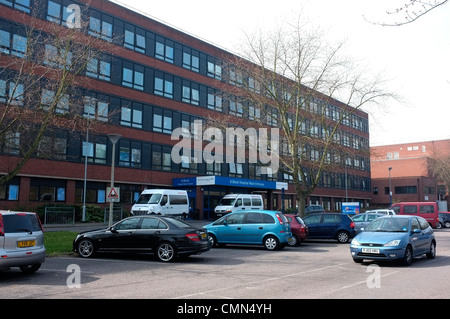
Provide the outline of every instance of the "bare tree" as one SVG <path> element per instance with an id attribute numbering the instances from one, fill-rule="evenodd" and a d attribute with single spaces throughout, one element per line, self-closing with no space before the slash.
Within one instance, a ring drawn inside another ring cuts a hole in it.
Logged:
<path id="1" fill-rule="evenodd" d="M 23 24 L 20 34 L 6 32 L 2 35 L 9 40 L 9 46 L 3 47 L 0 57 L 0 66 L 2 73 L 0 80 L 0 140 L 3 154 L 8 156 L 1 158 L 2 169 L 7 171 L 0 178 L 0 185 L 5 183 L 16 175 L 32 156 L 49 157 L 56 150 L 67 147 L 57 139 L 48 138 L 54 129 L 61 127 L 74 129 L 86 122 L 83 113 L 84 102 L 75 100 L 69 96 L 72 89 L 82 82 L 83 78 L 89 70 L 98 67 L 95 63 L 99 54 L 108 44 L 99 38 L 85 34 L 87 22 L 82 23 L 80 19 L 73 23 L 60 17 L 54 17 L 52 22 L 39 20 L 24 13 L 21 20 Z M 75 20 L 75 14 L 81 15 L 81 9 L 72 11 Z M 91 117 L 98 116 L 98 112 Z"/>
<path id="2" fill-rule="evenodd" d="M 393 18 L 393 22 L 377 22 L 369 21 L 366 17 L 365 19 L 370 22 L 374 24 L 378 24 L 384 26 L 400 26 L 411 23 L 433 10 L 447 3 L 449 0 L 426 0 L 422 1 L 416 0 L 411 0 L 400 7 L 396 8 L 393 10 L 387 10 L 386 13 L 389 17 L 389 19 Z"/>
<path id="3" fill-rule="evenodd" d="M 429 160 L 428 168 L 431 176 L 435 177 L 439 184 L 441 183 L 445 186 L 447 194 L 450 190 L 450 156 L 447 152 L 440 150 L 435 150 Z M 450 146 L 450 143 L 447 144 Z"/>
<path id="4" fill-rule="evenodd" d="M 224 68 L 229 82 L 234 84 L 233 88 L 228 90 L 233 98 L 239 97 L 241 105 L 248 110 L 249 118 L 254 122 L 244 124 L 248 126 L 255 125 L 280 127 L 280 147 L 279 156 L 282 172 L 288 176 L 295 186 L 297 198 L 298 214 L 303 216 L 306 199 L 321 182 L 325 172 L 332 174 L 336 172 L 344 173 L 347 162 L 359 156 L 368 158 L 369 148 L 368 139 L 352 139 L 343 128 L 343 124 L 349 125 L 353 115 L 357 115 L 360 109 L 379 104 L 395 96 L 383 88 L 384 81 L 378 76 L 373 76 L 348 57 L 344 56 L 342 43 L 332 44 L 325 42 L 324 37 L 320 32 L 309 30 L 300 23 L 294 24 L 285 24 L 266 33 L 260 31 L 246 37 L 246 42 L 241 48 L 245 59 L 237 58 L 229 58 Z"/>

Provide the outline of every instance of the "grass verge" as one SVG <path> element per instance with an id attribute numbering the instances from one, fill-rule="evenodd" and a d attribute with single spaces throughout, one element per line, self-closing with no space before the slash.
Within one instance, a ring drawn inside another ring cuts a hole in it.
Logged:
<path id="1" fill-rule="evenodd" d="M 73 241 L 79 232 L 63 231 L 56 231 L 54 232 L 45 232 L 44 237 L 44 243 L 47 251 L 46 255 L 50 257 L 55 256 L 59 256 L 75 254 L 72 251 L 72 247 Z"/>

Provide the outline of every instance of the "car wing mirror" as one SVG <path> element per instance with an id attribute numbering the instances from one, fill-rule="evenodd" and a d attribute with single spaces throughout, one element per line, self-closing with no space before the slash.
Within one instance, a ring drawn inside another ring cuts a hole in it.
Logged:
<path id="1" fill-rule="evenodd" d="M 113 233 L 118 233 L 118 232 L 114 226 L 112 226 L 108 229 Z"/>
<path id="2" fill-rule="evenodd" d="M 416 229 L 418 228 L 414 229 L 413 229 L 412 233 L 421 233 L 421 229 Z"/>

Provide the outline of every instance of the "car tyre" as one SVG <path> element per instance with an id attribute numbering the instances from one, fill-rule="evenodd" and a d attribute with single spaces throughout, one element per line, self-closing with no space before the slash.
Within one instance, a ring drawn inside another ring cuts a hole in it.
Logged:
<path id="1" fill-rule="evenodd" d="M 291 235 L 293 236 L 289 239 L 288 244 L 288 245 L 292 247 L 297 246 L 300 244 L 300 240 L 299 239 L 296 235 Z"/>
<path id="2" fill-rule="evenodd" d="M 337 241 L 340 243 L 347 243 L 349 241 L 350 237 L 348 233 L 349 232 L 343 231 L 342 230 L 338 232 L 336 238 L 337 236 Z"/>
<path id="3" fill-rule="evenodd" d="M 445 229 L 446 228 L 450 228 L 450 221 L 445 221 L 444 224 Z"/>
<path id="4" fill-rule="evenodd" d="M 264 245 L 266 249 L 271 251 L 276 250 L 280 247 L 278 239 L 274 236 L 268 236 L 264 238 Z"/>
<path id="5" fill-rule="evenodd" d="M 88 258 L 92 257 L 95 253 L 95 248 L 94 244 L 92 240 L 87 238 L 84 238 L 80 240 L 77 247 L 79 256 L 83 257 L 84 258 Z"/>
<path id="6" fill-rule="evenodd" d="M 41 265 L 40 263 L 36 263 L 38 264 L 33 264 L 19 267 L 22 272 L 25 273 L 30 274 L 35 272 L 40 269 Z"/>
<path id="7" fill-rule="evenodd" d="M 436 225 L 436 229 L 441 229 L 442 227 L 441 221 L 440 223 L 439 221 Z"/>
<path id="8" fill-rule="evenodd" d="M 402 260 L 402 264 L 405 266 L 410 266 L 412 264 L 413 258 L 413 252 L 411 246 L 407 246 L 405 250 L 405 254 Z"/>
<path id="9" fill-rule="evenodd" d="M 430 249 L 428 253 L 426 255 L 428 259 L 434 259 L 436 255 L 436 243 L 434 242 L 433 241 L 430 245 Z"/>
<path id="10" fill-rule="evenodd" d="M 176 258 L 176 249 L 173 244 L 172 244 L 168 242 L 164 242 L 160 244 L 159 244 L 156 251 L 156 255 L 158 260 L 162 262 L 171 262 L 175 260 Z"/>
<path id="11" fill-rule="evenodd" d="M 217 240 L 216 238 L 213 234 L 209 234 L 208 232 L 208 240 L 212 248 L 213 247 L 217 246 L 218 242 L 217 244 Z"/>

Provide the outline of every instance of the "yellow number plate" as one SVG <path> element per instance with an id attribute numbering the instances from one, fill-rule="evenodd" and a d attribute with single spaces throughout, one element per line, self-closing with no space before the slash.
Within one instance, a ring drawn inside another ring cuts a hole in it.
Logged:
<path id="1" fill-rule="evenodd" d="M 27 247 L 31 247 L 35 246 L 36 242 L 35 240 L 30 240 L 26 241 L 19 241 L 17 244 L 18 247 L 20 248 Z"/>

